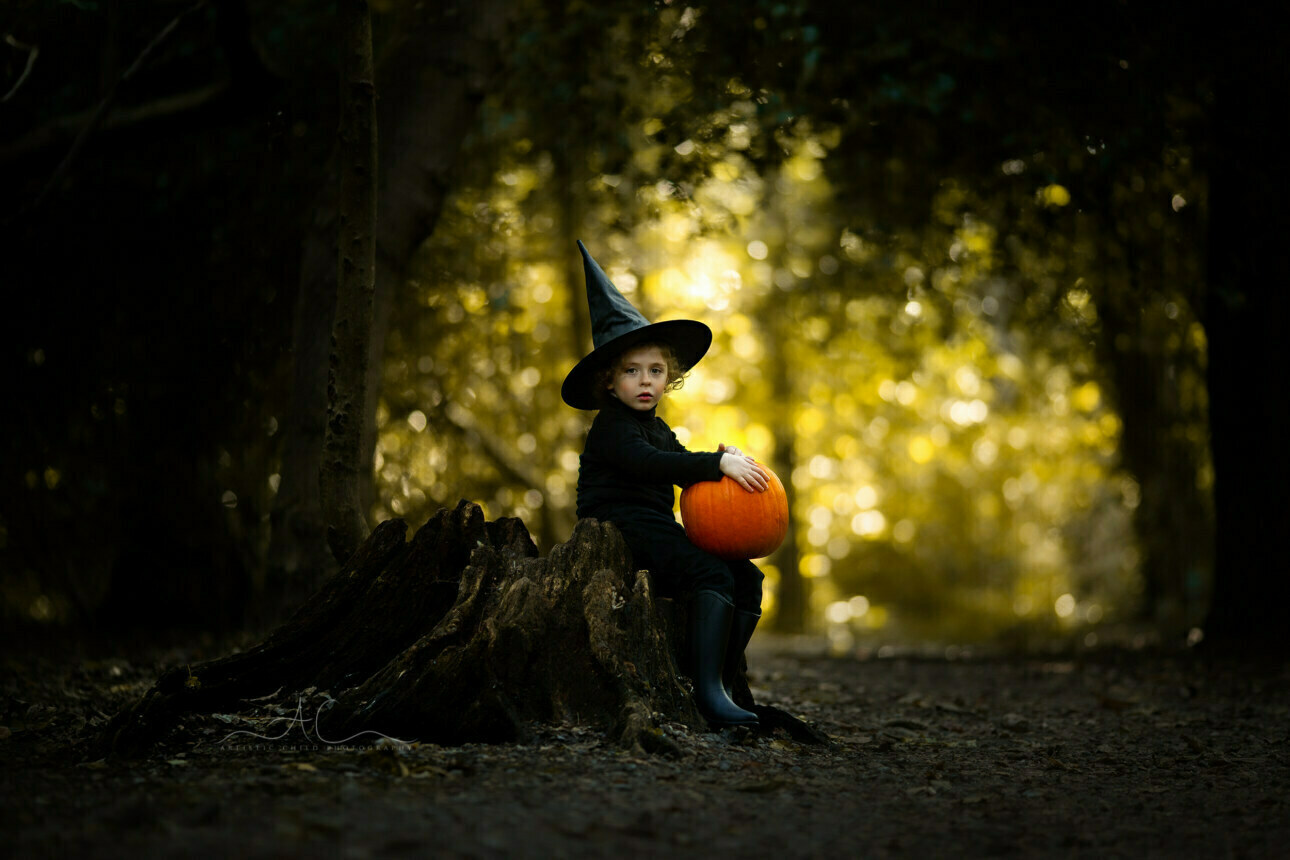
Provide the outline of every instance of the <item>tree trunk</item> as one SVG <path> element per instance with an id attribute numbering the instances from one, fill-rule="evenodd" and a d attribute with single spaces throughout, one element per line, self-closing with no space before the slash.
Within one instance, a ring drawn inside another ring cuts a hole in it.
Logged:
<path id="1" fill-rule="evenodd" d="M 292 319 L 291 386 L 283 425 L 279 485 L 271 515 L 270 542 L 263 585 L 255 601 L 251 621 L 259 630 L 281 621 L 282 614 L 298 607 L 336 568 L 336 563 L 327 551 L 321 501 L 320 479 L 327 398 L 326 387 L 330 328 L 336 301 L 335 259 L 331 242 L 326 241 L 317 227 L 304 238 L 301 280 Z M 326 217 L 331 236 L 335 234 L 335 218 Z"/>
<path id="2" fill-rule="evenodd" d="M 1209 293 L 1206 301 L 1211 440 L 1215 477 L 1215 591 L 1205 629 L 1206 644 L 1222 647 L 1248 645 L 1284 655 L 1288 641 L 1281 630 L 1290 593 L 1283 555 L 1285 535 L 1290 531 L 1290 510 L 1286 489 L 1290 484 L 1290 459 L 1285 440 L 1290 421 L 1290 402 L 1284 394 L 1285 324 L 1290 307 L 1280 268 L 1288 226 L 1278 170 L 1282 155 L 1275 129 L 1278 102 L 1267 94 L 1284 91 L 1288 71 L 1277 46 L 1246 21 L 1227 34 L 1222 66 L 1215 89 L 1215 143 L 1210 166 Z"/>
<path id="3" fill-rule="evenodd" d="M 622 745 L 640 751 L 672 751 L 674 746 L 661 729 L 664 721 L 700 730 L 704 725 L 677 670 L 674 653 L 685 653 L 685 617 L 681 608 L 654 597 L 649 574 L 629 569 L 627 547 L 612 524 L 580 520 L 571 538 L 541 559 L 524 525 L 513 517 L 487 523 L 479 506 L 462 501 L 454 511 L 441 510 L 407 543 L 402 520 L 383 522 L 342 569 L 286 623 L 253 649 L 203 664 L 167 671 L 141 700 L 112 719 L 99 740 L 99 754 L 131 755 L 165 737 L 185 715 L 235 710 L 276 691 L 328 690 L 337 701 L 318 727 L 323 737 L 348 737 L 363 731 L 446 744 L 522 740 L 531 722 L 569 722 L 603 727 Z M 745 678 L 739 677 L 734 698 L 757 711 L 765 729 L 783 728 L 801 740 L 823 742 L 820 733 L 775 708 L 754 705 Z"/>
<path id="4" fill-rule="evenodd" d="M 772 455 L 772 468 L 781 478 L 789 505 L 790 523 L 785 540 L 772 558 L 780 573 L 773 627 L 781 633 L 801 633 L 806 629 L 810 602 L 809 582 L 802 576 L 795 527 L 791 521 L 795 505 L 793 474 L 796 467 L 795 443 L 796 437 L 792 410 L 787 404 L 794 402 L 787 351 L 784 347 L 789 338 L 781 314 L 771 314 L 767 333 L 771 340 L 773 395 L 775 420 L 773 428 L 775 443 Z"/>
<path id="5" fill-rule="evenodd" d="M 376 78 L 382 96 L 377 106 L 377 123 L 381 130 L 377 160 L 379 216 L 377 220 L 375 283 L 358 482 L 360 504 L 371 496 L 376 404 L 379 393 L 385 333 L 393 299 L 411 257 L 432 234 L 452 184 L 452 171 L 483 98 L 503 63 L 502 43 L 515 12 L 514 0 L 480 0 L 476 3 L 418 4 L 395 29 L 397 35 L 381 49 Z M 335 299 L 337 270 L 335 257 L 326 255 L 335 234 L 335 205 L 324 199 L 303 249 L 300 294 L 297 303 L 293 344 L 294 384 L 283 446 L 280 490 L 275 508 L 264 616 L 270 618 L 296 606 L 334 570 L 319 551 L 325 543 L 317 476 L 320 470 L 327 400 L 324 367 Z"/>
<path id="6" fill-rule="evenodd" d="M 1103 239 L 1102 248 L 1113 248 L 1105 259 L 1105 293 L 1097 304 L 1100 325 L 1099 356 L 1110 372 L 1115 405 L 1123 422 L 1120 450 L 1123 464 L 1140 485 L 1140 502 L 1132 514 L 1141 553 L 1140 567 L 1143 587 L 1138 613 L 1169 641 L 1182 641 L 1189 629 L 1203 622 L 1205 573 L 1213 566 L 1213 515 L 1197 482 L 1202 452 L 1185 430 L 1204 421 L 1203 413 L 1187 404 L 1179 385 L 1189 362 L 1201 361 L 1188 347 L 1171 350 L 1166 341 L 1175 332 L 1143 322 L 1144 307 L 1165 302 L 1165 268 L 1155 257 L 1171 252 L 1162 243 L 1158 255 L 1142 254 L 1131 224 L 1123 241 L 1123 258 L 1118 258 L 1111 242 Z M 1115 223 L 1108 205 L 1107 223 Z"/>
<path id="7" fill-rule="evenodd" d="M 365 426 L 375 278 L 376 182 L 376 139 L 375 90 L 371 43 L 371 22 L 366 0 L 341 0 L 342 47 L 339 149 L 338 284 L 328 377 L 328 409 L 320 477 L 321 498 L 330 550 L 339 563 L 346 561 L 369 532 L 360 499 L 360 480 Z"/>

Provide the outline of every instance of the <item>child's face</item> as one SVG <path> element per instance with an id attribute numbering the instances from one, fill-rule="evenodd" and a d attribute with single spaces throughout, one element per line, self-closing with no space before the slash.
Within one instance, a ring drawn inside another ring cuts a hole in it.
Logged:
<path id="1" fill-rule="evenodd" d="M 622 355 L 615 369 L 609 391 L 617 399 L 631 408 L 640 411 L 646 411 L 655 408 L 664 395 L 668 379 L 667 362 L 659 347 L 641 347 L 629 351 Z"/>

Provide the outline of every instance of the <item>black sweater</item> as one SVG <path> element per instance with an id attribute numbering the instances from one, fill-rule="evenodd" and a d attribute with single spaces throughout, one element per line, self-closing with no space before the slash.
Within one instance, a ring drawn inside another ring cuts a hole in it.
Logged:
<path id="1" fill-rule="evenodd" d="M 613 399 L 599 411 L 589 431 L 581 458 L 577 495 L 577 516 L 613 521 L 615 513 L 631 507 L 642 507 L 672 515 L 674 500 L 673 485 L 686 486 L 703 480 L 719 480 L 722 476 L 720 465 L 721 453 L 693 453 L 686 451 L 668 425 L 651 410 L 642 413 Z"/>

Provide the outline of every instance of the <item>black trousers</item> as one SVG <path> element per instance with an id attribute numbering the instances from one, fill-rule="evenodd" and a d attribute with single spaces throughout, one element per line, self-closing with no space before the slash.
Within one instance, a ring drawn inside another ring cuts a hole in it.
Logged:
<path id="1" fill-rule="evenodd" d="M 671 515 L 646 508 L 623 506 L 607 512 L 603 518 L 612 521 L 622 534 L 633 555 L 633 561 L 636 569 L 649 569 L 664 595 L 675 598 L 684 598 L 698 591 L 708 590 L 720 593 L 733 602 L 736 608 L 750 612 L 760 613 L 763 573 L 749 560 L 726 561 L 695 546 L 687 537 L 683 528 Z"/>

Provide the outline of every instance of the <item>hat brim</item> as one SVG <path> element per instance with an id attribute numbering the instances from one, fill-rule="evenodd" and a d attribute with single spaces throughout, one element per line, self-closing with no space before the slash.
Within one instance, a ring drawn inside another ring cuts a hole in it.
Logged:
<path id="1" fill-rule="evenodd" d="M 708 351 L 713 337 L 711 329 L 705 324 L 694 320 L 670 320 L 656 323 L 632 330 L 600 345 L 576 364 L 563 381 L 561 396 L 565 403 L 575 408 L 587 410 L 599 410 L 601 403 L 593 387 L 596 373 L 609 361 L 636 344 L 647 342 L 663 342 L 672 347 L 684 372 L 690 370 Z"/>

